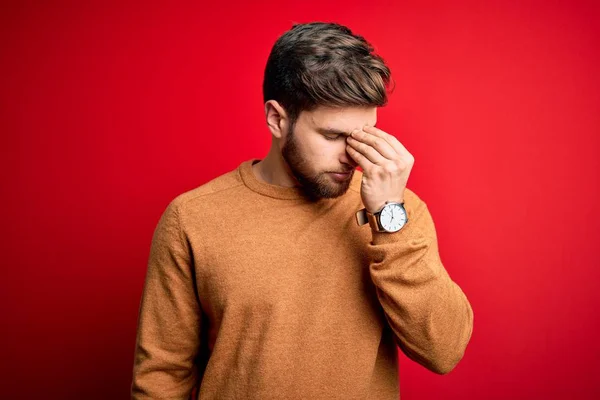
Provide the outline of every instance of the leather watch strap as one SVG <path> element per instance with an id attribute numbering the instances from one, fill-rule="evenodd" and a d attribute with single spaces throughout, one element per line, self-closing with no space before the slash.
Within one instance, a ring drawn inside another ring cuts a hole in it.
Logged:
<path id="1" fill-rule="evenodd" d="M 356 220 L 358 225 L 361 226 L 367 223 L 368 223 L 367 212 L 366 208 L 364 208 L 356 212 Z"/>

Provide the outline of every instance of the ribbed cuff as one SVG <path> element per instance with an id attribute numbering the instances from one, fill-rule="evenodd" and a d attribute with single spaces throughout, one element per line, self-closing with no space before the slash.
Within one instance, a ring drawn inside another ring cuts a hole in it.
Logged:
<path id="1" fill-rule="evenodd" d="M 415 227 L 415 223 L 409 219 L 403 227 L 399 231 L 390 233 L 391 232 L 378 232 L 371 228 L 372 238 L 372 243 L 375 245 L 380 244 L 391 243 L 395 243 L 399 241 L 405 241 L 419 235 L 419 229 Z"/>

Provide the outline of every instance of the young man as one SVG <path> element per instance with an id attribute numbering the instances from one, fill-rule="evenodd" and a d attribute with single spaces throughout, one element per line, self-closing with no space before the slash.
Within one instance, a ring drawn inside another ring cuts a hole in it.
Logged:
<path id="1" fill-rule="evenodd" d="M 425 202 L 405 186 L 415 159 L 395 137 L 375 127 L 378 107 L 386 105 L 390 71 L 367 41 L 337 23 L 296 24 L 276 41 L 267 63 L 263 86 L 267 127 L 272 135 L 272 145 L 266 158 L 245 160 L 239 167 L 173 199 L 160 218 L 154 234 L 140 309 L 131 394 L 134 399 L 335 399 L 399 399 L 397 346 L 411 359 L 439 374 L 449 373 L 463 357 L 473 329 L 473 311 L 462 289 L 451 280 L 440 259 L 434 223 Z"/>

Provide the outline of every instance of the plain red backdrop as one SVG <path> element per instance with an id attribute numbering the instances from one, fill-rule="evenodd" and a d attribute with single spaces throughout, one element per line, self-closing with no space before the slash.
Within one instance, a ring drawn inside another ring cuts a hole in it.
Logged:
<path id="1" fill-rule="evenodd" d="M 0 115 L 2 175 L 2 349 L 0 397 L 4 398 L 125 399 L 129 396 L 138 310 L 152 233 L 162 211 L 172 198 L 238 166 L 241 161 L 266 155 L 271 137 L 265 125 L 261 90 L 263 69 L 274 41 L 295 22 L 335 21 L 365 36 L 390 65 L 397 84 L 388 106 L 380 109 L 378 126 L 399 139 L 417 159 L 407 185 L 428 203 L 436 224 L 442 259 L 449 273 L 467 295 L 474 309 L 474 332 L 464 358 L 448 376 L 435 375 L 401 354 L 401 399 L 591 399 L 600 397 L 598 332 L 600 297 L 596 288 L 600 275 L 598 204 L 600 132 L 599 9 L 593 2 L 556 1 L 522 2 L 328 2 L 323 0 L 290 2 L 133 3 L 115 2 L 2 2 L 0 14 Z"/>

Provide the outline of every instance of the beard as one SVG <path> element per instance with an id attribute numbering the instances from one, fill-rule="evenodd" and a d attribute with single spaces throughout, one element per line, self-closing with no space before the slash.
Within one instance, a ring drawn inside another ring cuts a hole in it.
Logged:
<path id="1" fill-rule="evenodd" d="M 292 124 L 286 137 L 282 150 L 282 156 L 294 176 L 301 186 L 301 188 L 307 197 L 313 200 L 318 200 L 322 198 L 335 198 L 345 194 L 350 185 L 354 172 L 354 168 L 351 172 L 349 178 L 342 182 L 335 181 L 326 171 L 320 172 L 316 172 L 311 171 L 310 166 L 300 150 L 294 132 L 294 125 Z"/>

